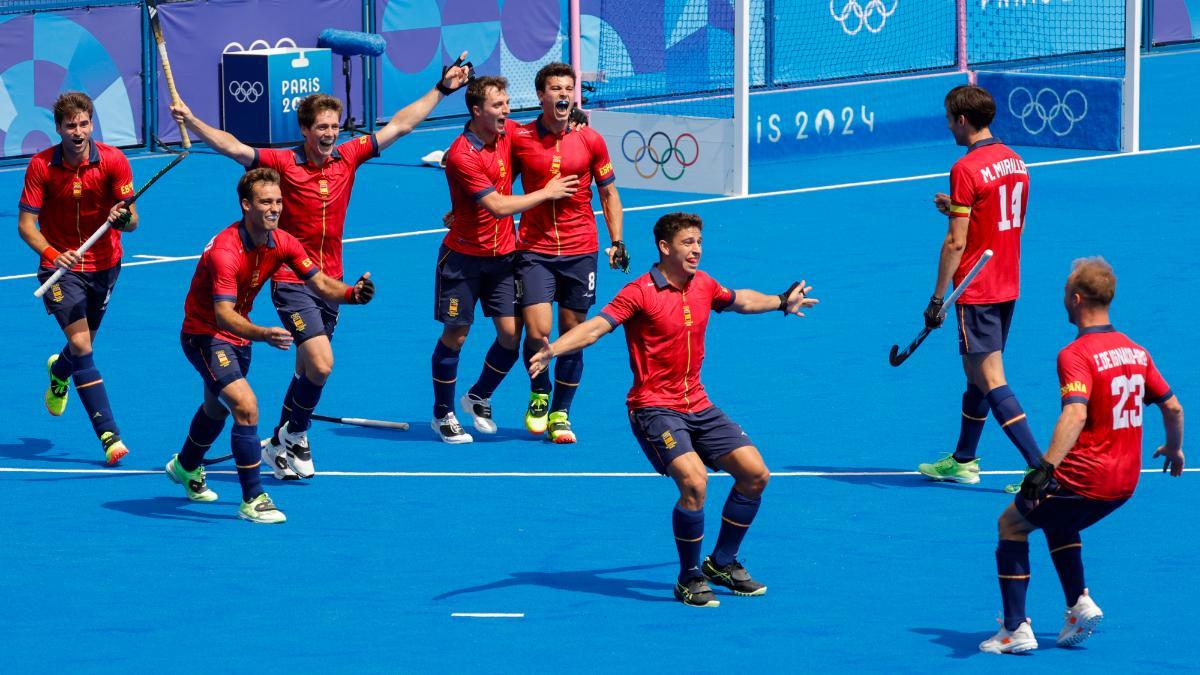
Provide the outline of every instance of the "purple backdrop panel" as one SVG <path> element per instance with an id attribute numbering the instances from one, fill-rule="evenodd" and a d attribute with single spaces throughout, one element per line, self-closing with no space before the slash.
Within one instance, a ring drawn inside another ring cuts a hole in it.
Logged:
<path id="1" fill-rule="evenodd" d="M 51 109 L 54 101 L 62 91 L 75 90 L 88 94 L 95 103 L 96 138 L 106 143 L 119 146 L 133 146 L 142 142 L 143 118 L 139 11 L 135 6 L 93 8 L 89 11 L 74 10 L 0 16 L 0 158 L 32 154 L 57 142 Z"/>
<path id="2" fill-rule="evenodd" d="M 219 68 L 223 52 L 280 47 L 315 47 L 319 33 L 326 28 L 363 31 L 361 0 L 208 0 L 203 2 L 160 4 L 160 20 L 176 85 L 180 96 L 198 117 L 215 127 L 220 125 L 220 92 Z M 180 140 L 179 130 L 170 118 L 168 106 L 170 100 L 164 77 L 159 67 L 158 80 L 159 137 L 168 142 Z M 363 98 L 360 57 L 352 58 L 352 112 L 360 121 L 363 117 Z M 334 55 L 332 68 L 336 95 L 344 100 L 344 79 L 341 73 L 341 58 Z"/>
<path id="3" fill-rule="evenodd" d="M 1186 41 L 1200 39 L 1200 0 L 1154 0 L 1153 23 L 1153 42 L 1157 44 L 1162 43 Z"/>

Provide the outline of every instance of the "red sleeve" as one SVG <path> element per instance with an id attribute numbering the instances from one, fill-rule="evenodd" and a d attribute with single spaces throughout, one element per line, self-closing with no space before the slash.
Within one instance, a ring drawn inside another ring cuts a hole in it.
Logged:
<path id="1" fill-rule="evenodd" d="M 950 195 L 951 199 L 950 212 L 951 217 L 969 217 L 971 209 L 977 199 L 977 193 L 973 173 L 960 161 L 953 166 L 950 177 Z"/>
<path id="2" fill-rule="evenodd" d="M 215 247 L 209 251 L 207 259 L 212 285 L 211 289 L 214 303 L 220 301 L 237 302 L 239 291 L 237 281 L 237 276 L 240 265 L 240 257 L 237 252 L 227 248 Z"/>
<path id="3" fill-rule="evenodd" d="M 448 159 L 446 167 L 447 176 L 459 185 L 476 201 L 496 190 L 495 186 L 488 178 L 485 169 L 478 153 L 468 151 L 452 152 Z"/>
<path id="4" fill-rule="evenodd" d="M 1093 380 L 1092 375 L 1091 364 L 1087 356 L 1079 351 L 1068 347 L 1059 352 L 1057 366 L 1060 389 L 1061 406 L 1073 403 L 1087 404 L 1090 398 Z"/>
<path id="5" fill-rule="evenodd" d="M 254 149 L 255 157 L 248 169 L 263 168 L 271 168 L 277 171 L 282 172 L 288 164 L 295 164 L 295 156 L 292 150 L 264 148 L 259 149 Z"/>
<path id="6" fill-rule="evenodd" d="M 19 210 L 35 214 L 39 214 L 43 204 L 44 192 L 44 185 L 47 174 L 47 165 L 45 161 L 35 157 L 30 162 L 26 169 L 24 186 L 19 201 Z"/>
<path id="7" fill-rule="evenodd" d="M 127 199 L 134 194 L 133 179 L 130 163 L 123 153 L 114 150 L 109 156 L 112 163 L 109 175 L 110 186 L 112 191 L 111 195 L 114 200 L 119 201 Z"/>
<path id="8" fill-rule="evenodd" d="M 1147 390 L 1143 401 L 1147 404 L 1154 404 L 1161 403 L 1168 400 L 1174 395 L 1169 386 L 1159 371 L 1151 358 L 1147 369 L 1145 386 Z"/>
<path id="9" fill-rule="evenodd" d="M 615 181 L 615 176 L 605 140 L 597 133 L 593 131 L 588 136 L 592 156 L 590 170 L 597 186 L 602 187 L 611 184 Z"/>
<path id="10" fill-rule="evenodd" d="M 281 249 L 280 253 L 282 259 L 300 279 L 306 280 L 316 275 L 319 270 L 298 239 L 286 232 L 276 230 L 277 244 Z"/>
<path id="11" fill-rule="evenodd" d="M 622 289 L 604 308 L 599 315 L 604 318 L 615 328 L 637 315 L 641 311 L 643 298 L 641 289 L 645 282 L 641 279 L 627 284 Z"/>
<path id="12" fill-rule="evenodd" d="M 725 287 L 711 277 L 706 275 L 706 280 L 710 287 L 711 296 L 710 305 L 712 309 L 719 312 L 728 308 L 733 302 L 735 298 L 735 292 Z"/>
<path id="13" fill-rule="evenodd" d="M 338 146 L 339 153 L 356 168 L 373 158 L 379 156 L 378 142 L 375 134 L 360 136 L 347 141 Z"/>

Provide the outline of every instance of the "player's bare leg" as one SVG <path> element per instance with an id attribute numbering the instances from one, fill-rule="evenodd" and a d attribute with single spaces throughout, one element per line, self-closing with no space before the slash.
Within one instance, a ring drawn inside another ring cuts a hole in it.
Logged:
<path id="1" fill-rule="evenodd" d="M 1021 653 L 1036 649 L 1038 645 L 1025 611 L 1025 599 L 1030 577 L 1028 535 L 1037 528 L 1026 520 L 1011 503 L 1001 515 L 998 522 L 999 543 L 996 550 L 996 562 L 1004 613 L 1003 624 L 997 634 L 979 644 L 980 650 L 989 653 Z"/>
<path id="2" fill-rule="evenodd" d="M 720 604 L 705 579 L 699 567 L 704 525 L 703 505 L 705 501 L 708 475 L 706 467 L 696 453 L 689 452 L 674 459 L 667 467 L 667 473 L 675 482 L 680 494 L 672 515 L 672 525 L 680 562 L 680 571 L 674 590 L 675 597 L 684 604 L 697 607 L 716 607 Z"/>
<path id="3" fill-rule="evenodd" d="M 231 436 L 231 446 L 242 491 L 242 503 L 239 509 L 239 517 L 257 523 L 283 523 L 287 518 L 276 507 L 261 485 L 258 434 L 257 427 L 259 414 L 256 396 L 245 379 L 238 379 L 224 386 L 220 393 L 220 400 L 230 412 L 234 420 Z"/>
<path id="4" fill-rule="evenodd" d="M 479 378 L 460 400 L 463 411 L 471 417 L 475 429 L 484 434 L 494 434 L 497 430 L 490 399 L 492 395 L 519 357 L 519 345 L 523 321 L 519 316 L 501 316 L 493 318 L 496 335 L 495 341 L 486 354 Z"/>
<path id="5" fill-rule="evenodd" d="M 769 482 L 770 474 L 757 448 L 748 444 L 721 457 L 717 464 L 736 480 L 723 507 L 721 529 L 712 554 L 705 559 L 702 568 L 703 573 L 712 582 L 730 589 L 738 596 L 758 596 L 766 594 L 767 588 L 764 584 L 754 581 L 736 557 L 742 541 L 759 509 L 762 494 Z"/>
<path id="6" fill-rule="evenodd" d="M 51 414 L 60 415 L 65 409 L 68 393 L 68 378 L 73 379 L 75 387 L 95 432 L 103 447 L 107 464 L 115 464 L 130 452 L 121 438 L 111 410 L 103 380 L 94 362 L 93 347 L 96 331 L 90 329 L 86 318 L 82 318 L 64 326 L 63 331 L 67 344 L 65 350 L 48 358 L 47 365 L 50 381 L 44 398 L 47 409 Z"/>
<path id="7" fill-rule="evenodd" d="M 532 434 L 539 435 L 546 433 L 550 409 L 551 377 L 548 369 L 531 378 L 530 389 L 530 398 L 525 417 L 525 428 Z M 553 316 L 551 303 L 540 303 L 523 307 L 523 314 L 525 325 L 524 361 L 527 368 L 530 357 L 540 349 L 551 332 Z"/>
<path id="8" fill-rule="evenodd" d="M 470 331 L 470 326 L 453 326 L 445 325 L 436 347 L 432 361 L 432 376 L 435 399 L 434 412 L 431 427 L 445 443 L 457 444 L 473 442 L 473 437 L 464 430 L 455 415 L 453 404 L 456 385 L 459 355 Z"/>

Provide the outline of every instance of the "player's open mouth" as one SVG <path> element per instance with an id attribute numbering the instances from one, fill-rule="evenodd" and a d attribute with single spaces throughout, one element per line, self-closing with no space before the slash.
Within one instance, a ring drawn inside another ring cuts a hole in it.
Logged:
<path id="1" fill-rule="evenodd" d="M 265 215 L 265 220 L 269 222 L 273 222 L 277 221 L 279 217 L 279 213 L 269 213 Z"/>

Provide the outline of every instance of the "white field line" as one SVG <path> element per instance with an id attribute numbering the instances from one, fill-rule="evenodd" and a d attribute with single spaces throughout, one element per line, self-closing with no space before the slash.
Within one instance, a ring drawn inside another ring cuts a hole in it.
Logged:
<path id="1" fill-rule="evenodd" d="M 320 471 L 317 475 L 331 477 L 392 477 L 415 478 L 661 478 L 660 474 L 649 472 L 413 472 L 391 471 L 364 472 L 348 471 Z M 162 469 L 148 470 L 126 469 L 63 469 L 11 467 L 0 467 L 0 473 L 64 474 L 81 475 L 153 475 L 162 473 Z M 781 471 L 770 474 L 775 478 L 816 477 L 869 477 L 920 476 L 918 471 Z M 1023 475 L 1024 470 L 998 470 L 994 471 L 981 471 L 980 475 Z M 226 470 L 222 471 L 208 470 L 208 474 L 223 475 L 236 475 L 236 471 Z M 1144 474 L 1161 473 L 1161 468 L 1141 469 Z M 1186 468 L 1183 472 L 1198 472 L 1200 468 Z M 712 477 L 728 477 L 723 473 L 713 473 Z"/>
<path id="2" fill-rule="evenodd" d="M 464 618 L 525 618 L 525 613 L 482 613 L 460 612 L 455 612 L 450 615 L 451 617 Z"/>

